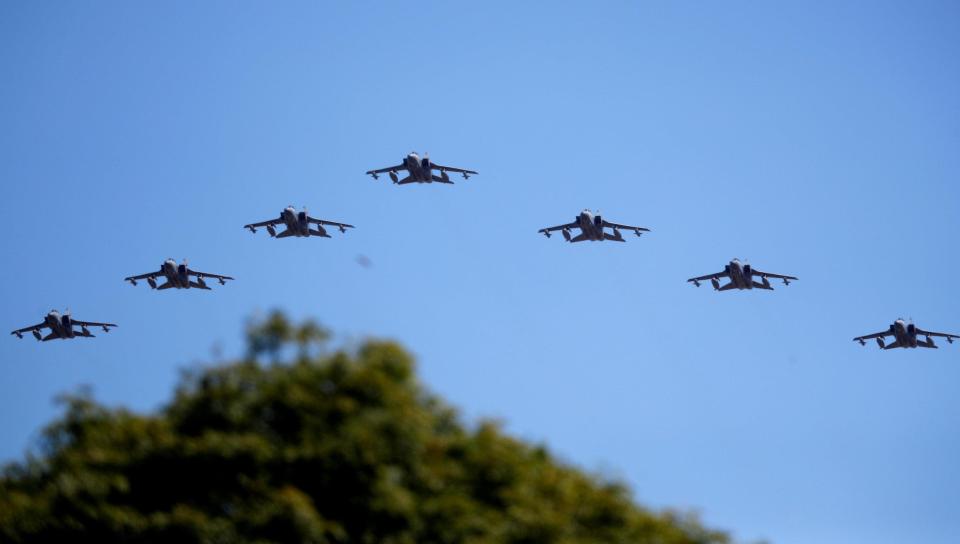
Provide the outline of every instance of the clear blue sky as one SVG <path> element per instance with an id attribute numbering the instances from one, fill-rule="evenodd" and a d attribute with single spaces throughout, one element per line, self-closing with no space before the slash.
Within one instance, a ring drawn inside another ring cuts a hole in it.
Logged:
<path id="1" fill-rule="evenodd" d="M 369 335 L 401 339 L 418 356 L 425 383 L 475 418 L 502 417 L 511 433 L 547 444 L 566 461 L 629 481 L 642 503 L 699 510 L 709 524 L 780 543 L 955 543 L 960 530 L 960 348 L 883 352 L 851 342 L 853 336 L 881 330 L 899 315 L 936 330 L 960 331 L 956 288 L 960 153 L 960 6 L 954 2 L 855 2 L 439 2 L 435 3 L 29 2 L 0 4 L 0 209 L 5 225 L 0 287 L 4 331 L 36 323 L 49 309 L 70 307 L 79 319 L 115 321 L 121 328 L 95 339 L 41 344 L 11 337 L 0 342 L 0 459 L 18 459 L 56 412 L 54 395 L 90 383 L 101 401 L 148 411 L 167 401 L 181 368 L 242 353 L 242 324 L 253 313 L 276 307 L 324 321 L 347 344 Z M 569 244 L 537 235 L 537 229 L 569 220 L 584 207 L 599 208 L 608 219 L 651 227 L 652 234 L 620 244 Z M 480 170 L 481 175 L 453 186 L 397 186 L 363 176 L 365 170 L 395 164 L 409 150 L 428 151 L 438 162 Z M 329 240 L 274 240 L 241 230 L 244 223 L 271 218 L 289 203 L 359 228 Z M 685 278 L 718 270 L 735 255 L 764 270 L 798 275 L 801 281 L 772 292 L 717 292 L 684 284 Z M 154 270 L 169 255 L 203 270 L 234 275 L 237 281 L 210 291 L 156 292 L 122 283 L 123 276 Z M 356 265 L 359 253 L 372 259 L 372 269 Z"/>

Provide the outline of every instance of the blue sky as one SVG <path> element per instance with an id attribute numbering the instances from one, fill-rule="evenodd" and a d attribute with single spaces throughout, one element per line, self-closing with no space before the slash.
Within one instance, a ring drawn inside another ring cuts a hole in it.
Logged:
<path id="1" fill-rule="evenodd" d="M 0 459 L 18 459 L 56 412 L 54 395 L 88 383 L 102 401 L 148 411 L 167 401 L 181 368 L 241 354 L 244 319 L 275 307 L 323 321 L 346 345 L 368 336 L 399 338 L 417 355 L 425 384 L 461 408 L 466 418 L 498 417 L 518 436 L 547 443 L 565 461 L 628 481 L 643 504 L 699 510 L 708 523 L 779 543 L 953 542 L 960 531 L 960 348 L 882 352 L 849 341 L 904 316 L 935 330 L 960 331 L 956 296 L 960 122 L 960 6 L 952 2 L 739 2 L 469 3 L 4 3 L 0 8 L 0 212 L 6 223 L 0 285 L 7 331 L 35 323 L 50 309 L 70 307 L 78 319 L 115 321 L 121 328 L 95 339 L 39 344 L 29 338 L 0 341 Z M 536 235 L 537 229 L 569 220 L 586 206 L 610 219 L 650 227 L 654 232 L 624 244 L 570 244 Z M 397 186 L 363 176 L 365 170 L 393 165 L 410 150 L 427 151 L 437 162 L 479 170 L 481 175 L 452 186 Z M 243 223 L 271 218 L 289 203 L 359 228 L 331 239 L 274 240 L 242 230 Z M 764 270 L 797 275 L 802 280 L 775 292 L 717 292 L 684 284 L 687 277 L 714 272 L 735 255 Z M 156 292 L 122 283 L 123 276 L 154 270 L 168 256 L 238 280 L 212 291 Z M 370 257 L 372 268 L 358 267 L 356 256 Z"/>

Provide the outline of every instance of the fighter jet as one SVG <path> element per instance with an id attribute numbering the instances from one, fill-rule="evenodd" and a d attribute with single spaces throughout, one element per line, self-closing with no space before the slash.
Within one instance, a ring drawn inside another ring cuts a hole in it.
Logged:
<path id="1" fill-rule="evenodd" d="M 352 225 L 312 218 L 308 214 L 306 208 L 298 213 L 291 204 L 282 211 L 278 219 L 245 225 L 243 226 L 255 234 L 257 227 L 265 227 L 271 237 L 282 238 L 293 236 L 300 237 L 318 236 L 330 238 L 323 226 L 324 225 L 337 227 L 342 234 L 348 228 L 354 228 Z M 286 229 L 278 234 L 274 228 L 278 225 L 283 225 Z M 316 225 L 317 229 L 311 229 L 311 224 Z"/>
<path id="2" fill-rule="evenodd" d="M 649 233 L 650 229 L 608 222 L 597 211 L 596 215 L 586 208 L 576 217 L 572 223 L 541 229 L 537 231 L 549 238 L 551 232 L 560 230 L 565 240 L 572 243 L 584 241 L 602 241 L 607 240 L 612 241 L 625 242 L 620 230 L 631 230 L 639 237 L 644 231 Z M 575 237 L 571 236 L 570 229 L 580 229 L 581 233 Z M 605 231 L 604 228 L 612 228 L 612 234 Z"/>
<path id="3" fill-rule="evenodd" d="M 862 345 L 866 345 L 866 340 L 875 339 L 879 347 L 886 350 L 897 348 L 915 348 L 920 347 L 937 349 L 932 337 L 942 337 L 952 344 L 955 338 L 960 340 L 960 336 L 951 334 L 925 331 L 916 327 L 912 322 L 908 324 L 900 317 L 885 331 L 858 337 L 853 339 Z M 887 335 L 894 337 L 894 342 L 890 344 L 885 344 L 884 339 Z M 925 341 L 918 340 L 918 336 L 926 336 Z"/>
<path id="4" fill-rule="evenodd" d="M 469 179 L 469 175 L 475 175 L 479 172 L 452 167 L 442 166 L 431 162 L 427 154 L 421 159 L 416 152 L 410 152 L 399 165 L 365 172 L 378 180 L 379 174 L 388 173 L 390 178 L 395 184 L 424 183 L 436 182 L 440 183 L 453 184 L 446 172 L 460 173 L 464 179 Z M 401 179 L 398 174 L 399 171 L 405 171 L 409 174 Z M 433 174 L 433 170 L 439 170 L 440 176 Z"/>
<path id="5" fill-rule="evenodd" d="M 768 278 L 781 279 L 785 285 L 789 285 L 790 281 L 799 279 L 791 276 L 762 272 L 753 268 L 748 264 L 743 264 L 735 257 L 725 268 L 723 272 L 687 279 L 699 288 L 701 281 L 710 280 L 715 290 L 720 291 L 735 289 L 741 290 L 760 289 L 773 290 Z M 719 280 L 725 277 L 731 281 L 721 287 Z M 753 277 L 761 277 L 761 282 L 755 281 Z"/>
<path id="6" fill-rule="evenodd" d="M 188 268 L 186 259 L 179 266 L 172 258 L 168 258 L 162 264 L 159 271 L 125 278 L 124 281 L 128 281 L 135 286 L 138 280 L 146 279 L 151 288 L 162 290 L 171 288 L 184 289 L 194 288 L 205 289 L 210 289 L 204 281 L 207 277 L 217 279 L 222 286 L 226 281 L 235 279 L 228 276 L 195 271 Z M 158 287 L 156 278 L 163 278 L 167 281 Z M 189 276 L 195 276 L 197 281 L 191 281 Z"/>
<path id="7" fill-rule="evenodd" d="M 43 322 L 36 325 L 13 331 L 10 333 L 22 339 L 23 333 L 31 332 L 38 341 L 47 341 L 60 338 L 65 339 L 71 339 L 77 337 L 94 337 L 86 327 L 101 327 L 104 332 L 109 332 L 110 328 L 118 325 L 110 323 L 90 322 L 73 320 L 68 310 L 62 314 L 56 310 L 51 310 L 45 317 Z M 50 328 L 50 333 L 45 336 L 41 335 L 40 331 L 45 328 Z M 80 326 L 80 331 L 75 331 L 74 326 Z"/>

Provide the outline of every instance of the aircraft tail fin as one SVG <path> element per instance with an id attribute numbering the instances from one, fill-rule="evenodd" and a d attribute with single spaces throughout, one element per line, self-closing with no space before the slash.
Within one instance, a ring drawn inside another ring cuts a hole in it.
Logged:
<path id="1" fill-rule="evenodd" d="M 331 238 L 331 236 L 327 233 L 325 231 L 321 231 L 316 229 L 310 229 L 309 231 L 310 235 L 314 236 L 318 236 L 322 237 Z"/>

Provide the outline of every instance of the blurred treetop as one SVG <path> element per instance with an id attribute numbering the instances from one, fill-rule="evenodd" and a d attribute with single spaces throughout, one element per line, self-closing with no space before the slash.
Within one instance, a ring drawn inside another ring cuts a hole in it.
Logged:
<path id="1" fill-rule="evenodd" d="M 103 407 L 86 392 L 61 397 L 66 412 L 44 430 L 41 442 L 25 461 L 7 466 L 0 478 L 0 542 L 116 542 L 519 543 L 726 543 L 727 534 L 702 527 L 693 516 L 651 511 L 633 504 L 626 486 L 597 478 L 554 460 L 543 447 L 528 445 L 505 435 L 491 422 L 466 427 L 453 410 L 417 383 L 410 354 L 392 342 L 368 341 L 354 353 L 322 351 L 330 333 L 312 321 L 294 325 L 280 312 L 248 324 L 248 357 L 242 362 L 185 373 L 170 404 L 157 414 L 144 415 Z M 288 351 L 293 361 L 280 362 Z"/>

